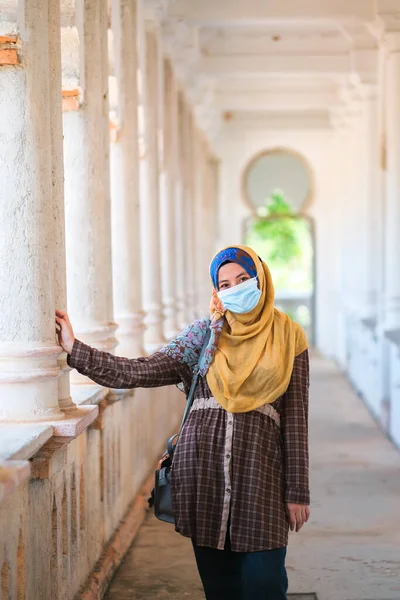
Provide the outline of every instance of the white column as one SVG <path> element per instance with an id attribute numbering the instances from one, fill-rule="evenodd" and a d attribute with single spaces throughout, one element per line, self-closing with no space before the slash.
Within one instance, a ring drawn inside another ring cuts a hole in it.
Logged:
<path id="1" fill-rule="evenodd" d="M 185 235 L 184 230 L 185 226 L 184 215 L 184 198 L 183 185 L 180 177 L 176 180 L 175 191 L 175 229 L 176 233 L 175 250 L 176 276 L 177 315 L 178 327 L 182 330 L 188 325 L 188 321 L 186 317 L 186 283 L 185 260 Z"/>
<path id="2" fill-rule="evenodd" d="M 196 188 L 195 169 L 198 167 L 195 163 L 195 144 L 196 128 L 192 109 L 188 102 L 187 106 L 188 118 L 188 138 L 189 142 L 188 153 L 188 184 L 187 207 L 187 246 L 189 270 L 188 277 L 188 292 L 189 308 L 191 311 L 191 316 L 190 321 L 199 317 L 198 310 L 197 300 L 199 292 L 196 274 L 198 267 L 196 260 L 196 239 L 199 232 L 200 225 L 196 221 Z"/>
<path id="3" fill-rule="evenodd" d="M 204 276 L 206 277 L 203 295 L 206 310 L 211 296 L 212 286 L 209 271 L 209 266 L 212 259 L 217 250 L 216 246 L 217 230 L 218 206 L 218 174 L 219 164 L 217 160 L 212 156 L 209 150 L 206 155 L 206 185 L 203 199 L 205 214 L 205 226 L 207 233 L 205 251 Z"/>
<path id="4" fill-rule="evenodd" d="M 176 110 L 177 99 L 176 84 L 170 62 L 166 60 L 160 70 L 163 75 L 162 86 L 162 105 L 160 120 L 163 125 L 160 137 L 159 151 L 160 167 L 160 207 L 161 273 L 163 302 L 165 313 L 164 331 L 166 339 L 171 339 L 177 335 L 179 331 L 177 319 L 177 285 L 175 256 L 176 252 L 175 201 L 177 174 L 177 159 L 178 161 Z M 161 56 L 160 60 L 165 61 Z"/>
<path id="5" fill-rule="evenodd" d="M 387 157 L 386 184 L 385 239 L 385 282 L 384 305 L 384 326 L 386 330 L 396 329 L 400 328 L 400 279 L 399 256 L 400 222 L 400 94 L 400 33 L 388 34 L 388 42 L 389 47 L 387 59 L 386 86 L 386 135 Z"/>
<path id="6" fill-rule="evenodd" d="M 344 206 L 344 219 L 343 226 L 345 238 L 344 261 L 347 317 L 359 319 L 361 307 L 365 301 L 364 286 L 365 282 L 362 253 L 364 229 L 364 220 L 359 218 L 363 213 L 366 199 L 364 194 L 365 190 L 365 181 L 364 168 L 361 160 L 362 148 L 360 141 L 362 134 L 361 106 L 358 98 L 353 98 L 345 108 L 345 119 L 348 127 L 346 145 L 343 151 L 346 157 L 344 167 L 344 176 L 346 183 L 344 192 L 346 196 L 346 202 Z"/>
<path id="7" fill-rule="evenodd" d="M 158 114 L 157 100 L 160 92 L 157 68 L 158 64 L 158 54 L 157 39 L 153 24 L 145 21 L 145 16 L 141 10 L 139 19 L 140 39 L 141 101 L 143 115 L 141 136 L 142 148 L 140 167 L 140 192 L 142 251 L 142 268 L 143 302 L 146 313 L 145 323 L 146 329 L 144 337 L 146 350 L 151 353 L 157 350 L 164 344 L 162 310 L 161 287 L 159 199 Z"/>
<path id="8" fill-rule="evenodd" d="M 116 129 L 110 148 L 111 178 L 113 294 L 115 318 L 118 324 L 118 337 L 119 343 L 116 352 L 121 355 L 133 357 L 144 355 L 143 340 L 144 325 L 143 321 L 144 313 L 142 309 L 140 208 L 139 203 L 138 106 L 137 73 L 138 60 L 137 5 L 136 0 L 112 0 L 111 9 L 115 73 L 117 88 L 117 104 L 115 110 L 117 117 Z"/>
<path id="9" fill-rule="evenodd" d="M 347 224 L 348 213 L 346 209 L 350 198 L 349 191 L 350 186 L 347 165 L 349 158 L 347 152 L 350 135 L 347 123 L 343 113 L 343 109 L 332 111 L 332 124 L 334 128 L 332 157 L 334 161 L 332 165 L 333 181 L 334 190 L 332 196 L 335 200 L 334 214 L 337 224 L 335 228 L 336 246 L 340 253 L 338 258 L 336 275 L 337 287 L 333 303 L 336 318 L 332 324 L 332 330 L 336 338 L 335 354 L 340 365 L 345 370 L 347 366 L 347 336 L 346 321 L 348 288 L 347 287 L 348 251 L 347 232 L 349 228 Z"/>
<path id="10" fill-rule="evenodd" d="M 363 303 L 361 309 L 361 316 L 365 318 L 377 318 L 378 275 L 380 267 L 379 262 L 379 158 L 378 123 L 378 108 L 377 89 L 375 85 L 363 86 L 363 135 L 361 139 L 362 161 L 363 197 L 364 201 L 363 210 L 359 222 L 359 227 L 362 231 L 362 245 L 360 249 L 362 264 L 361 272 L 364 283 L 363 288 Z"/>
<path id="11" fill-rule="evenodd" d="M 209 306 L 212 288 L 209 272 L 209 264 L 216 250 L 216 224 L 218 211 L 217 182 L 217 161 L 212 157 L 209 143 L 204 134 L 196 126 L 194 138 L 195 142 L 193 159 L 194 207 L 194 255 L 196 286 L 196 312 L 199 317 L 207 316 L 209 312 Z"/>
<path id="12" fill-rule="evenodd" d="M 67 311 L 66 266 L 65 210 L 64 199 L 63 134 L 62 125 L 62 100 L 60 92 L 61 80 L 61 39 L 60 16 L 60 0 L 50 0 L 49 5 L 49 14 L 50 24 L 53 34 L 49 39 L 50 76 L 52 80 L 49 91 L 49 99 L 51 107 L 51 120 L 50 124 L 53 190 L 54 196 L 59 199 L 54 208 L 56 212 L 55 225 L 57 232 L 55 238 L 55 259 L 56 263 L 55 278 L 55 298 L 56 308 Z M 61 372 L 58 382 L 59 405 L 62 410 L 67 411 L 75 410 L 76 406 L 72 400 L 70 390 L 70 369 L 67 364 L 67 354 L 63 352 L 59 357 L 58 362 Z"/>
<path id="13" fill-rule="evenodd" d="M 56 343 L 54 313 L 57 301 L 64 305 L 63 223 L 62 166 L 60 108 L 53 92 L 60 87 L 59 4 L 52 0 L 44 0 L 38 11 L 37 3 L 23 2 L 10 4 L 6 22 L 0 23 L 0 35 L 5 36 L 0 43 L 0 65 L 4 56 L 8 56 L 8 64 L 0 69 L 0 129 L 2 133 L 0 147 L 0 281 L 0 419 L 9 421 L 56 420 L 65 417 L 58 407 L 58 388 L 60 347 Z"/>
<path id="14" fill-rule="evenodd" d="M 378 201 L 377 197 L 378 153 L 377 124 L 378 115 L 376 87 L 372 85 L 364 85 L 355 93 L 359 94 L 350 104 L 347 110 L 350 128 L 350 136 L 346 142 L 346 163 L 347 177 L 349 184 L 349 195 L 344 207 L 343 217 L 348 226 L 346 230 L 347 248 L 345 255 L 345 266 L 348 276 L 346 289 L 350 299 L 349 309 L 356 320 L 374 318 L 376 314 L 377 276 L 376 268 L 377 240 L 376 232 L 378 215 L 377 210 Z"/>
<path id="15" fill-rule="evenodd" d="M 175 261 L 176 267 L 176 283 L 177 313 L 178 325 L 180 329 L 184 329 L 188 324 L 186 304 L 187 283 L 185 263 L 185 241 L 186 237 L 185 226 L 184 170 L 184 156 L 182 108 L 182 93 L 177 93 L 175 112 L 175 123 L 177 139 L 177 145 L 178 167 L 175 188 L 175 230 L 176 238 L 175 245 L 176 257 Z"/>
<path id="16" fill-rule="evenodd" d="M 217 242 L 219 234 L 218 227 L 218 220 L 220 197 L 220 160 L 215 156 L 210 156 L 210 171 L 211 185 L 210 204 L 209 202 L 210 210 L 210 238 L 211 254 L 210 261 L 217 249 Z"/>
<path id="17" fill-rule="evenodd" d="M 196 291 L 195 306 L 196 313 L 200 318 L 208 315 L 208 310 L 211 293 L 210 281 L 208 273 L 208 266 L 211 259 L 209 244 L 210 228 L 208 209 L 211 191 L 209 167 L 207 149 L 205 140 L 196 126 L 193 138 L 194 144 L 193 159 L 194 199 L 194 262 L 196 266 L 194 273 L 195 277 L 195 287 Z"/>
<path id="18" fill-rule="evenodd" d="M 192 117 L 186 97 L 182 97 L 182 106 L 181 110 L 182 126 L 182 148 L 183 152 L 182 156 L 183 176 L 183 204 L 184 226 L 183 232 L 184 240 L 184 254 L 185 282 L 186 286 L 185 295 L 185 318 L 188 323 L 192 322 L 195 316 L 195 298 L 196 294 L 195 285 L 195 270 L 196 266 L 194 262 L 194 231 L 195 227 L 194 220 L 193 167 L 192 169 L 193 153 L 193 128 Z"/>
<path id="19" fill-rule="evenodd" d="M 112 351 L 117 343 L 114 334 L 116 327 L 113 318 L 111 250 L 110 204 L 108 85 L 107 26 L 107 0 L 88 0 L 84 2 L 65 2 L 62 35 L 64 97 L 75 101 L 72 105 L 66 103 L 64 115 L 64 146 L 67 249 L 67 281 L 69 314 L 77 337 L 97 348 Z M 73 376 L 75 382 L 89 382 L 74 371 Z"/>

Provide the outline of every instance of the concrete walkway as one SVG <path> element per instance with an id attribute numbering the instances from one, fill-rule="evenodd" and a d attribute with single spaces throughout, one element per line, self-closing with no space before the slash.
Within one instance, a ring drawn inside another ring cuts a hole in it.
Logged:
<path id="1" fill-rule="evenodd" d="M 311 478 L 312 497 L 311 520 L 299 534 L 291 534 L 287 564 L 291 593 L 316 593 L 319 600 L 400 600 L 400 454 L 382 434 L 360 400 L 331 363 L 320 359 L 314 359 L 312 365 L 310 430 L 312 471 Z M 150 514 L 136 541 L 116 575 L 109 589 L 108 600 L 141 600 L 147 598 L 155 600 L 188 598 L 198 600 L 204 598 L 192 555 L 191 543 L 174 532 L 172 526 L 160 523 Z"/>

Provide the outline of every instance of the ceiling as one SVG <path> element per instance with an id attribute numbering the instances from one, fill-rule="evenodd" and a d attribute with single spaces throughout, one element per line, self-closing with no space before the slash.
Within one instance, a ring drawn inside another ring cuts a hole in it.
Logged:
<path id="1" fill-rule="evenodd" d="M 218 121 L 240 119 L 252 113 L 254 118 L 286 117 L 291 114 L 325 115 L 328 123 L 330 114 L 343 100 L 343 91 L 363 83 L 373 84 L 377 73 L 377 34 L 379 23 L 374 0 L 175 0 L 170 2 L 163 30 L 166 47 L 174 63 L 179 77 L 185 81 L 185 86 L 206 128 L 215 127 Z M 388 3 L 394 0 L 381 0 Z"/>

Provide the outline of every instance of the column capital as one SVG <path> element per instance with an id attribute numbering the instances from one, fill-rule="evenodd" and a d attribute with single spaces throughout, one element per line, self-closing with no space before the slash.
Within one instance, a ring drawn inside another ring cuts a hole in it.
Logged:
<path id="1" fill-rule="evenodd" d="M 194 68 L 200 57 L 200 53 L 197 30 L 183 21 L 176 19 L 169 18 L 162 24 L 162 35 L 163 45 L 165 52 L 170 59 L 173 65 L 173 69 L 178 79 L 185 82 L 190 78 L 193 73 Z"/>

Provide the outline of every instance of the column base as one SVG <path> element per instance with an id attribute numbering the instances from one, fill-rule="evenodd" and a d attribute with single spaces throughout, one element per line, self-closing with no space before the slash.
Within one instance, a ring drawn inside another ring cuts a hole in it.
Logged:
<path id="1" fill-rule="evenodd" d="M 195 298 L 194 294 L 192 292 L 188 293 L 187 292 L 186 303 L 186 307 L 185 316 L 189 324 L 191 323 L 197 318 L 195 308 Z"/>
<path id="2" fill-rule="evenodd" d="M 167 341 L 169 341 L 173 339 L 179 335 L 180 331 L 177 324 L 177 309 L 176 304 L 173 299 L 165 299 L 164 302 L 164 335 Z"/>
<path id="3" fill-rule="evenodd" d="M 114 334 L 118 327 L 117 323 L 112 322 L 102 325 L 98 325 L 91 328 L 83 328 L 77 327 L 76 337 L 85 343 L 99 350 L 111 352 L 113 351 L 118 342 Z"/>
<path id="4" fill-rule="evenodd" d="M 163 324 L 162 319 L 162 312 L 161 307 L 154 305 L 149 305 L 146 309 L 146 317 L 144 321 L 146 328 L 144 335 L 144 346 L 147 353 L 153 353 L 157 351 L 165 345 L 166 341 L 163 334 L 162 328 Z"/>
<path id="5" fill-rule="evenodd" d="M 150 343 L 145 343 L 145 347 L 144 345 L 146 355 L 150 355 L 159 351 L 165 344 L 165 342 L 161 343 L 157 342 L 148 342 Z"/>
<path id="6" fill-rule="evenodd" d="M 36 343 L 17 343 L 12 342 L 0 344 L 0 421 L 17 422 L 59 420 L 64 419 L 64 415 L 60 410 L 58 404 L 58 381 L 61 371 L 58 363 L 58 359 L 62 351 L 61 347 L 57 345 L 48 345 Z"/>
<path id="7" fill-rule="evenodd" d="M 145 328 L 144 321 L 145 313 L 142 311 L 126 316 L 117 316 L 116 319 L 118 323 L 118 344 L 115 350 L 115 355 L 122 356 L 129 358 L 134 358 L 144 356 L 145 352 L 143 339 Z"/>
<path id="8" fill-rule="evenodd" d="M 59 408 L 63 411 L 76 410 L 76 404 L 72 400 L 70 393 L 70 378 L 69 374 L 72 369 L 68 366 L 66 358 L 68 356 L 64 352 L 59 359 L 58 364 L 61 370 L 58 382 L 58 400 Z"/>

